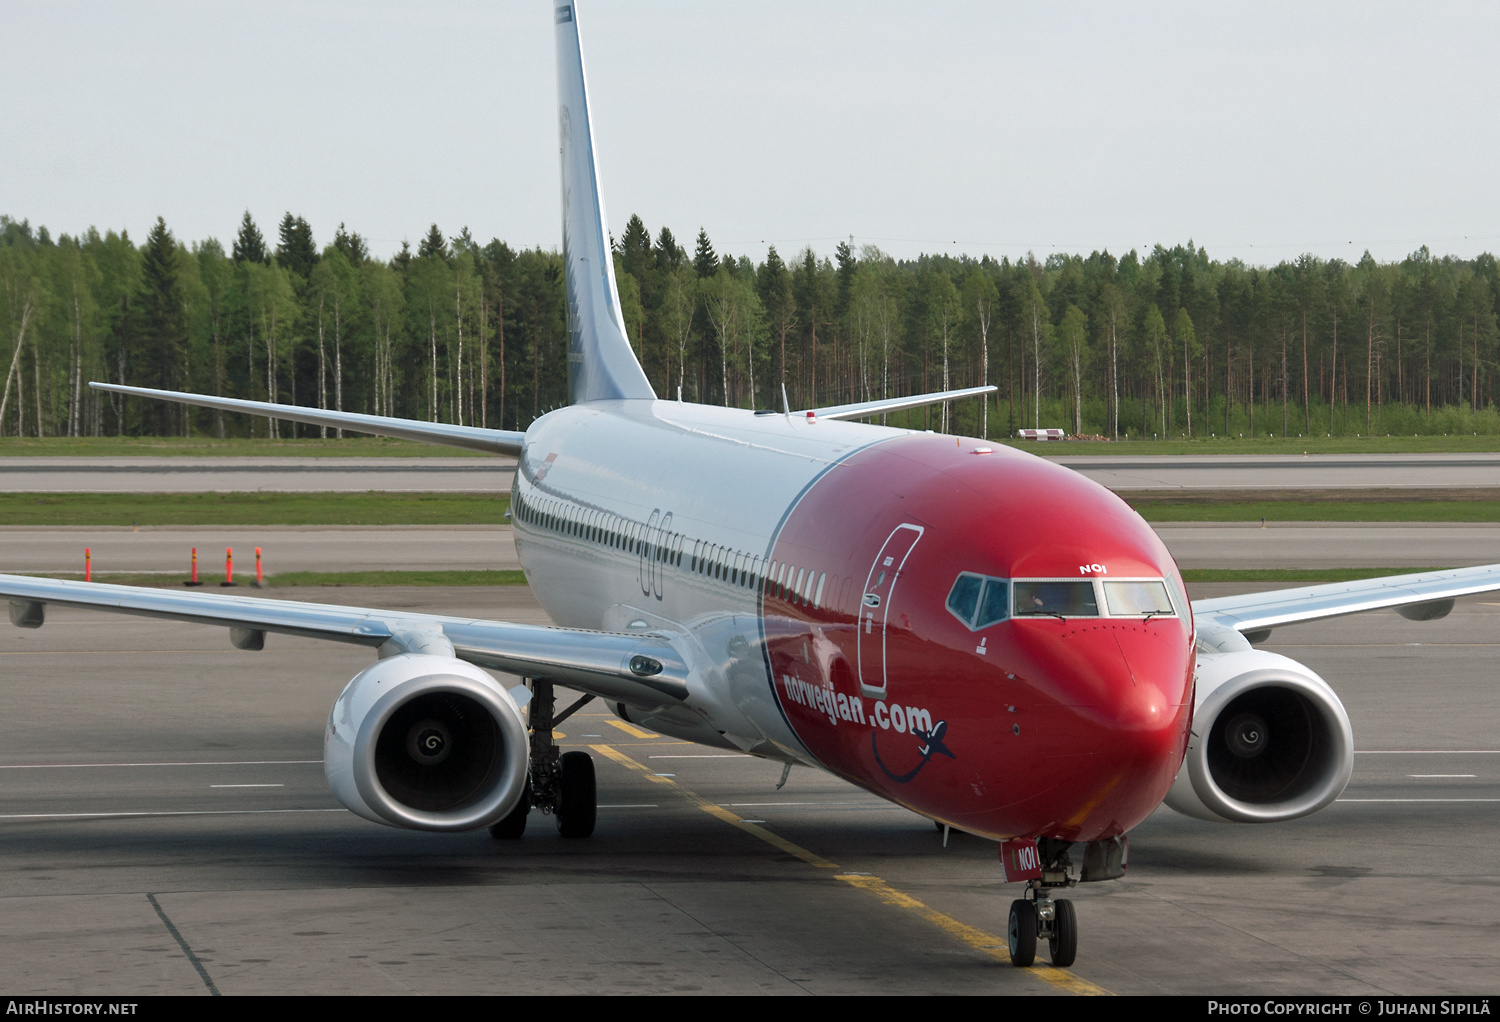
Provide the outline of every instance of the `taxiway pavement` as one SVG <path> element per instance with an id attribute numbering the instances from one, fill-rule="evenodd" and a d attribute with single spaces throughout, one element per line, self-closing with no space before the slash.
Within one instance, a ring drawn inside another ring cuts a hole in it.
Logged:
<path id="1" fill-rule="evenodd" d="M 0 572 L 82 572 L 85 546 L 92 551 L 94 571 L 187 573 L 192 547 L 198 547 L 201 572 L 222 572 L 225 547 L 234 548 L 237 572 L 253 571 L 253 548 L 262 547 L 266 571 L 444 570 L 519 569 L 510 526 L 179 528 L 9 527 L 0 526 Z M 1434 567 L 1500 563 L 1500 524 L 1271 523 L 1264 530 L 1256 523 L 1170 523 L 1155 528 L 1183 568 Z"/>
<path id="2" fill-rule="evenodd" d="M 1210 826 L 1161 809 L 1133 833 L 1128 877 L 1075 890 L 1081 940 L 1075 968 L 1015 970 L 1002 960 L 1007 906 L 1018 890 L 999 881 L 994 845 L 954 833 L 946 849 L 930 822 L 816 771 L 798 769 L 778 792 L 779 766 L 654 736 L 590 705 L 563 727 L 565 746 L 593 750 L 600 774 L 600 824 L 593 839 L 564 842 L 539 814 L 522 841 L 390 831 L 339 810 L 321 777 L 321 731 L 336 693 L 371 656 L 358 648 L 273 636 L 260 654 L 233 650 L 221 629 L 55 608 L 41 630 L 0 629 L 7 709 L 0 726 L 0 986 L 24 993 L 462 993 L 1077 993 L 1492 993 L 1500 962 L 1500 730 L 1493 667 L 1500 644 L 1500 599 L 1472 598 L 1441 621 L 1416 623 L 1386 612 L 1278 630 L 1268 647 L 1306 662 L 1334 684 L 1351 712 L 1358 750 L 1354 780 L 1340 802 L 1305 820 L 1269 827 Z M 295 598 L 545 622 L 525 587 L 438 589 L 296 590 Z M 1195 597 L 1247 587 L 1193 586 Z"/>
<path id="3" fill-rule="evenodd" d="M 0 527 L 0 572 L 82 572 L 85 548 L 90 549 L 94 572 L 158 572 L 188 575 L 193 547 L 198 549 L 201 573 L 215 573 L 214 582 L 222 577 L 226 547 L 233 549 L 237 574 L 254 573 L 254 548 L 262 548 L 265 571 L 464 570 L 512 570 L 520 568 L 510 528 L 489 526 L 254 527 L 244 528 L 201 527 L 95 528 Z"/>

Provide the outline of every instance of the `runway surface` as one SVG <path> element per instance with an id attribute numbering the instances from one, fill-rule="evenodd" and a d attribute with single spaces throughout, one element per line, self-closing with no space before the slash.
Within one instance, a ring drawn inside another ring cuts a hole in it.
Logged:
<path id="1" fill-rule="evenodd" d="M 0 728 L 0 985 L 29 993 L 625 993 L 1209 993 L 1492 993 L 1500 956 L 1500 746 L 1493 662 L 1500 647 L 1500 600 L 1474 598 L 1443 620 L 1417 624 L 1389 612 L 1279 630 L 1268 647 L 1307 662 L 1332 682 L 1348 704 L 1360 752 L 1343 801 L 1304 821 L 1258 828 L 1205 825 L 1162 809 L 1133 833 L 1128 877 L 1075 890 L 1081 933 L 1078 964 L 1068 972 L 1003 964 L 1005 913 L 1017 889 L 1000 883 L 993 844 L 954 834 L 946 850 L 929 822 L 813 770 L 797 770 L 778 792 L 779 766 L 651 736 L 588 707 L 565 726 L 565 745 L 595 752 L 602 805 L 595 837 L 567 843 L 537 814 L 524 841 L 406 833 L 372 825 L 336 808 L 319 767 L 322 727 L 335 695 L 371 655 L 356 648 L 272 636 L 261 654 L 232 650 L 222 629 L 54 608 L 42 630 L 0 629 L 6 709 Z M 543 622 L 524 587 L 296 591 L 295 597 Z M 1223 585 L 1194 587 L 1196 597 L 1229 592 Z"/>
<path id="2" fill-rule="evenodd" d="M 233 547 L 239 572 L 253 567 L 253 548 L 261 546 L 267 571 L 438 570 L 519 569 L 510 526 L 467 527 L 266 527 L 250 529 L 198 528 L 90 528 L 0 527 L 0 572 L 82 572 L 84 547 L 91 549 L 95 571 L 187 573 L 192 546 L 199 549 L 201 570 L 222 571 L 224 548 Z M 1173 524 L 1157 525 L 1157 531 L 1182 567 L 1297 568 L 1338 567 L 1432 567 L 1500 563 L 1500 524 L 1272 523 L 1263 530 L 1256 524 Z"/>
<path id="3" fill-rule="evenodd" d="M 241 458 L 157 457 L 75 458 L 0 457 L 0 489 L 18 492 L 436 491 L 509 492 L 515 466 L 512 458 Z M 1115 490 L 1358 488 L 1500 488 L 1500 454 L 1343 455 L 1279 456 L 1075 456 L 1054 454 L 1041 444 L 1034 452 L 1066 465 Z"/>

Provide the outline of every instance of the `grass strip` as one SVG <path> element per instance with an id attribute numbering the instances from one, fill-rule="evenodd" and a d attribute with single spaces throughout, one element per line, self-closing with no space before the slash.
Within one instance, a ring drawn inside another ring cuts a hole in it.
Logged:
<path id="1" fill-rule="evenodd" d="M 267 587 L 356 586 L 507 586 L 528 584 L 524 572 L 517 570 L 434 570 L 426 571 L 287 572 L 266 576 Z M 184 580 L 179 573 L 96 573 L 91 580 L 97 583 L 173 589 L 184 588 Z M 222 574 L 200 573 L 204 591 L 221 591 Z M 26 572 L 26 576 L 83 581 L 82 573 L 46 573 Z M 238 573 L 238 588 L 255 589 L 253 569 L 250 574 Z"/>
<path id="2" fill-rule="evenodd" d="M 1325 583 L 1354 581 L 1396 575 L 1403 575 L 1452 569 L 1432 567 L 1381 567 L 1377 568 L 1257 569 L 1184 569 L 1181 573 L 1186 583 L 1232 582 Z"/>
<path id="3" fill-rule="evenodd" d="M 306 492 L 158 493 L 0 493 L 0 525 L 89 526 L 135 526 L 400 525 L 500 525 L 509 504 L 509 494 L 371 492 Z"/>
<path id="4" fill-rule="evenodd" d="M 277 440 L 238 438 L 219 439 L 204 437 L 94 437 L 0 438 L 0 456 L 91 457 L 140 456 L 206 457 L 471 457 L 480 459 L 496 457 L 485 453 L 406 440 L 364 436 L 352 436 L 341 439 L 310 438 Z"/>

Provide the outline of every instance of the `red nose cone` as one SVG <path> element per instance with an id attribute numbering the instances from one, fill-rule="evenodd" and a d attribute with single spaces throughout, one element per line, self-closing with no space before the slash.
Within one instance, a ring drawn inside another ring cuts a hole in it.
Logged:
<path id="1" fill-rule="evenodd" d="M 773 550 L 772 561 L 829 573 L 820 605 L 772 584 L 763 601 L 770 663 L 784 714 L 809 749 L 836 772 L 926 814 L 992 836 L 1043 835 L 1088 841 L 1124 832 L 1148 815 L 1165 795 L 1182 760 L 1191 705 L 1192 627 L 1175 566 L 1154 532 L 1116 496 L 1069 470 L 1004 448 L 982 458 L 951 437 L 909 436 L 856 454 L 814 487 L 794 511 Z M 1112 615 L 1098 604 L 1105 580 L 1170 580 L 1172 613 Z M 1006 579 L 1017 602 L 1002 615 L 964 614 L 948 606 L 958 578 Z M 1061 616 L 1026 614 L 1019 580 L 1070 584 L 1077 600 Z"/>

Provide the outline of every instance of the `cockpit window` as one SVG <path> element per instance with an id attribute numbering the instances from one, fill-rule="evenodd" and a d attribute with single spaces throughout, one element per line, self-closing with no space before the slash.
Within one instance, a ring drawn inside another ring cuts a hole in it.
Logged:
<path id="1" fill-rule="evenodd" d="M 968 572 L 959 575 L 948 597 L 947 606 L 950 612 L 972 630 L 979 630 L 1009 618 L 1009 585 L 1006 579 L 984 577 Z"/>
<path id="2" fill-rule="evenodd" d="M 1015 598 L 1015 612 L 1017 616 L 1098 617 L 1099 612 L 1092 581 L 1017 581 L 1013 583 Z"/>
<path id="3" fill-rule="evenodd" d="M 1134 618 L 1178 615 L 1186 602 L 1172 579 L 1005 579 L 964 572 L 959 574 L 946 599 L 947 610 L 974 632 L 1015 617 L 1094 618 L 1103 617 Z"/>
<path id="4" fill-rule="evenodd" d="M 1164 581 L 1104 581 L 1103 585 L 1106 603 L 1111 615 L 1122 616 L 1172 614 L 1173 610 Z"/>
<path id="5" fill-rule="evenodd" d="M 1009 618 L 1010 593 L 1008 580 L 993 578 L 987 578 L 985 588 L 981 599 L 975 625 L 976 630 L 985 628 Z"/>
<path id="6" fill-rule="evenodd" d="M 984 581 L 981 576 L 963 572 L 958 577 L 948 597 L 947 606 L 950 612 L 966 625 L 972 628 L 972 623 Z"/>

